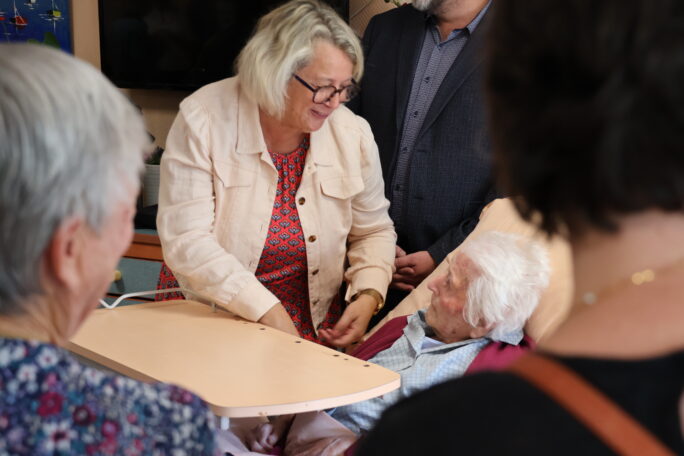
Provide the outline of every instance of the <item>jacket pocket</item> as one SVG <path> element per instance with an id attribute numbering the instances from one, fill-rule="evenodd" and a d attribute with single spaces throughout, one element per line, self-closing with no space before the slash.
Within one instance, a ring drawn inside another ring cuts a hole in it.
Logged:
<path id="1" fill-rule="evenodd" d="M 215 160 L 213 164 L 214 172 L 223 187 L 247 187 L 254 184 L 256 177 L 256 173 L 253 171 L 238 167 L 231 163 L 226 161 Z"/>
<path id="2" fill-rule="evenodd" d="M 334 177 L 321 178 L 321 189 L 323 194 L 330 197 L 338 199 L 349 199 L 362 191 L 364 187 L 363 179 L 359 176 L 334 176 Z"/>

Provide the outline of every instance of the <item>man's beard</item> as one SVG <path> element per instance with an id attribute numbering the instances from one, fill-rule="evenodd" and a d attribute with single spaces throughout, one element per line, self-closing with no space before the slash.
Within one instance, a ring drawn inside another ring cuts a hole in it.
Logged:
<path id="1" fill-rule="evenodd" d="M 445 0 L 412 0 L 412 4 L 415 9 L 425 12 L 429 13 L 433 13 L 443 4 Z"/>

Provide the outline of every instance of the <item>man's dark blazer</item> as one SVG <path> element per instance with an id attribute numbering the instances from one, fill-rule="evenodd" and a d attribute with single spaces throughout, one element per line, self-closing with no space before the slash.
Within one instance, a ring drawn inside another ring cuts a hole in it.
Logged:
<path id="1" fill-rule="evenodd" d="M 490 161 L 490 143 L 485 124 L 484 103 L 482 85 L 482 45 L 486 19 L 485 15 L 445 77 L 430 107 L 416 141 L 410 165 L 410 173 L 405 212 L 397 222 L 398 245 L 410 253 L 427 249 L 437 265 L 463 241 L 476 225 L 482 208 L 496 196 L 492 183 Z M 379 148 L 386 188 L 386 195 L 391 200 L 390 185 L 414 74 L 424 37 L 427 16 L 408 5 L 374 16 L 364 33 L 365 63 L 365 75 L 362 80 L 360 96 L 350 102 L 349 107 L 369 122 Z"/>

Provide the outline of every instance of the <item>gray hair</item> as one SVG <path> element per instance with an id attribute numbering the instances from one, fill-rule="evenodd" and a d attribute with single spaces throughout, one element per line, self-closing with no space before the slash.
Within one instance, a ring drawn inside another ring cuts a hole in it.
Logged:
<path id="1" fill-rule="evenodd" d="M 433 13 L 445 3 L 445 0 L 414 0 L 411 2 L 414 8 L 422 12 L 428 12 Z"/>
<path id="2" fill-rule="evenodd" d="M 111 208 L 138 186 L 143 154 L 150 142 L 138 110 L 98 71 L 89 65 L 65 53 L 45 46 L 22 44 L 0 44 L 0 252 L 0 315 L 22 313 L 22 304 L 27 298 L 43 292 L 40 276 L 40 265 L 44 252 L 58 227 L 69 218 L 80 217 L 97 233 Z"/>
<path id="3" fill-rule="evenodd" d="M 315 43 L 319 40 L 327 41 L 342 50 L 349 58 L 353 64 L 353 78 L 359 82 L 363 73 L 363 52 L 358 38 L 353 31 L 331 7 L 316 0 L 292 0 L 268 13 L 259 20 L 255 33 L 242 50 L 237 60 L 236 69 L 241 86 L 247 95 L 269 114 L 277 118 L 281 117 L 285 109 L 287 85 L 293 74 L 310 62 L 314 51 Z"/>
<path id="4" fill-rule="evenodd" d="M 481 274 L 470 283 L 467 292 L 467 303 L 464 309 L 464 319 L 472 326 L 490 326 L 494 328 L 488 336 L 495 340 L 500 340 L 505 334 L 522 329 L 539 302 L 541 293 L 548 285 L 550 272 L 549 258 L 545 248 L 536 242 L 518 235 L 493 231 L 488 231 L 465 243 L 459 252 L 466 256 L 477 266 Z"/>

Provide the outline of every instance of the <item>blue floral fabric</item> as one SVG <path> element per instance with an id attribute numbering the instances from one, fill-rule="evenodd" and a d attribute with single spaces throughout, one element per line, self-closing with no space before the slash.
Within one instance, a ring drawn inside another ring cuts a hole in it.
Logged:
<path id="1" fill-rule="evenodd" d="M 49 344 L 33 341 L 0 338 L 0 454 L 61 455 L 199 455 L 214 454 L 214 417 L 198 397 L 179 387 L 162 384 L 147 384 L 82 365 L 65 350 Z"/>

